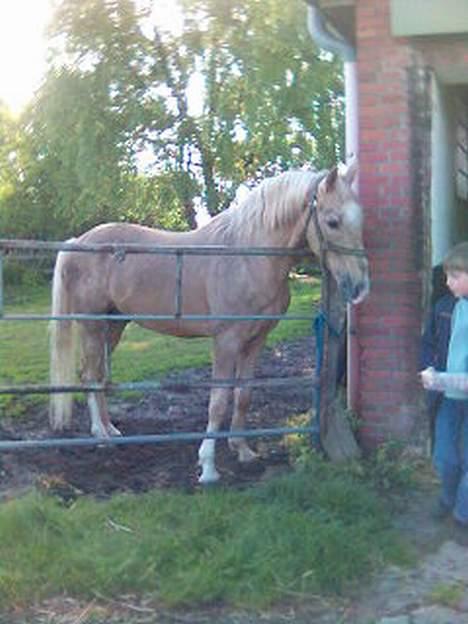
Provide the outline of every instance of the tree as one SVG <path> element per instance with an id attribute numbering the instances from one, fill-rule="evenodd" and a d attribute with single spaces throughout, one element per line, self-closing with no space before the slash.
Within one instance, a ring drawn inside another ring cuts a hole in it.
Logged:
<path id="1" fill-rule="evenodd" d="M 182 32 L 167 32 L 158 27 L 148 36 L 147 24 L 152 3 L 132 0 L 57 0 L 54 18 L 49 28 L 50 52 L 48 72 L 33 104 L 20 119 L 8 201 L 0 190 L 0 224 L 14 212 L 16 232 L 50 238 L 69 237 L 102 221 L 131 220 L 167 227 L 195 226 L 195 200 L 200 197 L 212 215 L 229 205 L 240 183 L 249 183 L 283 169 L 308 163 L 320 167 L 332 165 L 341 151 L 343 123 L 341 69 L 338 63 L 318 53 L 307 32 L 303 0 L 178 0 L 185 16 Z"/>
<path id="2" fill-rule="evenodd" d="M 14 190 L 14 181 L 15 177 L 14 173 L 15 165 L 15 152 L 17 144 L 17 125 L 6 104 L 0 100 L 0 203 L 6 199 Z"/>
<path id="3" fill-rule="evenodd" d="M 162 78 L 175 112 L 171 135 L 165 139 L 159 136 L 154 143 L 158 158 L 172 154 L 178 168 L 190 171 L 191 175 L 202 181 L 205 203 L 212 214 L 224 208 L 241 182 L 306 162 L 321 166 L 328 166 L 337 160 L 343 141 L 342 79 L 339 64 L 331 59 L 322 57 L 313 45 L 306 28 L 305 4 L 300 0 L 292 0 L 287 3 L 276 0 L 182 0 L 186 18 L 183 32 L 179 35 L 155 31 L 154 41 L 158 63 L 155 80 Z M 204 97 L 202 114 L 190 114 L 190 83 L 196 73 L 203 77 Z"/>
<path id="4" fill-rule="evenodd" d="M 19 120 L 15 119 L 4 104 L 0 104 L 0 231 L 2 237 L 29 237 L 34 234 L 38 236 L 47 236 L 49 218 L 46 211 L 38 208 L 35 198 L 35 189 L 46 187 L 44 175 L 39 175 L 33 148 Z M 32 187 L 30 181 L 34 180 Z"/>

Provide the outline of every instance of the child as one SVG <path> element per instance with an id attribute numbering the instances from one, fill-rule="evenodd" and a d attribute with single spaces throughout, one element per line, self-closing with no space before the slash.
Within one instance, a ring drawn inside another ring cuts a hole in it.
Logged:
<path id="1" fill-rule="evenodd" d="M 446 366 L 451 327 L 451 320 L 453 308 L 457 300 L 447 287 L 445 273 L 441 264 L 433 267 L 432 280 L 431 310 L 425 324 L 421 341 L 420 364 L 421 370 L 428 368 L 438 371 L 446 371 Z M 430 431 L 431 453 L 434 447 L 435 425 L 436 415 L 443 396 L 442 391 L 428 390 L 426 394 L 427 409 L 430 425 Z"/>
<path id="2" fill-rule="evenodd" d="M 440 362 L 427 362 L 430 366 L 421 372 L 422 383 L 426 390 L 443 390 L 443 397 L 437 411 L 435 429 L 434 464 L 441 480 L 441 493 L 435 513 L 437 517 L 442 518 L 451 514 L 459 525 L 468 527 L 468 242 L 457 245 L 449 251 L 443 263 L 448 287 L 456 299 L 452 315 L 445 373 L 438 373 L 434 366 L 441 366 Z"/>

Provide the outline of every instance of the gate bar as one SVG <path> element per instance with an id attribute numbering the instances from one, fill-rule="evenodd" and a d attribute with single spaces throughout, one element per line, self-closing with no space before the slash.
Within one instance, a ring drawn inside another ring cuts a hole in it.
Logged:
<path id="1" fill-rule="evenodd" d="M 176 286 L 175 303 L 175 307 L 176 311 L 174 315 L 176 319 L 180 319 L 183 317 L 182 312 L 182 287 L 183 265 L 184 255 L 179 251 L 176 255 Z"/>
<path id="2" fill-rule="evenodd" d="M 0 318 L 3 318 L 3 307 L 4 309 L 3 300 L 3 293 L 4 289 L 3 278 L 3 267 L 4 267 L 3 263 L 4 253 L 2 248 L 0 248 Z"/>
<path id="3" fill-rule="evenodd" d="M 250 378 L 240 379 L 236 378 L 224 379 L 215 379 L 204 381 L 195 381 L 191 382 L 181 381 L 168 382 L 152 381 L 112 383 L 101 383 L 75 384 L 56 386 L 44 384 L 24 384 L 20 386 L 0 386 L 0 395 L 7 394 L 19 395 L 26 394 L 37 394 L 83 392 L 110 392 L 156 390 L 170 390 L 177 391 L 183 388 L 199 387 L 203 388 L 218 387 L 241 387 L 284 386 L 293 385 L 299 382 L 310 384 L 315 382 L 314 376 L 297 376 L 270 378 Z"/>
<path id="4" fill-rule="evenodd" d="M 39 250 L 62 251 L 111 253 L 119 256 L 123 253 L 173 255 L 180 253 L 185 255 L 218 256 L 307 256 L 313 257 L 311 250 L 307 248 L 297 249 L 289 249 L 282 247 L 233 247 L 221 245 L 160 246 L 117 243 L 99 244 L 84 244 L 65 242 L 53 242 L 26 240 L 0 239 L 0 249 L 8 251 L 27 249 Z"/>
<path id="5" fill-rule="evenodd" d="M 315 317 L 311 315 L 282 315 L 278 314 L 252 315 L 203 315 L 189 314 L 177 316 L 176 314 L 158 315 L 146 314 L 142 315 L 98 314 L 86 314 L 53 315 L 27 314 L 8 314 L 1 316 L 1 320 L 10 321 L 58 321 L 71 320 L 82 321 L 91 320 L 134 321 L 144 321 L 159 320 L 163 321 L 172 320 L 201 321 L 213 320 L 226 321 L 279 320 L 312 321 Z"/>
<path id="6" fill-rule="evenodd" d="M 4 451 L 20 449 L 63 447 L 83 446 L 118 446 L 152 444 L 183 441 L 188 442 L 198 441 L 206 439 L 249 438 L 265 436 L 277 436 L 297 434 L 311 434 L 314 430 L 313 426 L 306 427 L 296 427 L 268 428 L 252 430 L 244 430 L 209 432 L 195 432 L 164 434 L 150 434 L 130 436 L 118 436 L 107 438 L 54 438 L 38 440 L 16 440 L 0 441 L 0 452 Z"/>

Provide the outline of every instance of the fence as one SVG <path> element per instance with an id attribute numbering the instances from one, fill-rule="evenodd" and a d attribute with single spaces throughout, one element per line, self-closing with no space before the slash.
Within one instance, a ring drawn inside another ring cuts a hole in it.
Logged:
<path id="1" fill-rule="evenodd" d="M 186 442 L 210 438 L 282 436 L 292 434 L 304 434 L 313 436 L 316 443 L 327 429 L 327 409 L 336 392 L 336 374 L 341 331 L 336 331 L 332 327 L 342 327 L 344 315 L 342 304 L 337 304 L 338 299 L 332 283 L 326 275 L 322 282 L 322 310 L 318 317 L 311 315 L 189 315 L 182 314 L 182 273 L 185 256 L 200 255 L 305 256 L 309 256 L 311 251 L 273 248 L 249 248 L 217 246 L 163 247 L 128 244 L 87 245 L 72 243 L 0 239 L 0 320 L 4 322 L 13 321 L 31 322 L 57 320 L 123 320 L 127 321 L 150 320 L 222 320 L 236 322 L 256 320 L 306 320 L 315 323 L 318 359 L 316 366 L 317 373 L 315 379 L 310 376 L 305 377 L 239 380 L 235 379 L 212 380 L 206 383 L 197 381 L 197 385 L 234 387 L 242 385 L 256 386 L 266 384 L 273 385 L 297 383 L 307 383 L 316 385 L 316 420 L 303 427 L 280 427 L 232 431 L 171 433 L 167 434 L 126 436 L 105 439 L 85 438 L 56 438 L 0 441 L 0 451 L 28 448 L 37 448 L 108 445 L 153 444 L 164 442 Z M 25 253 L 29 254 L 57 252 L 63 250 L 85 253 L 106 252 L 123 257 L 127 254 L 148 254 L 176 255 L 176 287 L 174 295 L 174 314 L 158 315 L 73 314 L 69 315 L 5 314 L 4 307 L 3 265 L 5 254 Z M 114 392 L 130 390 L 149 391 L 170 388 L 171 384 L 159 381 L 150 381 L 123 383 L 112 383 L 111 369 L 108 365 L 109 376 L 104 383 L 80 384 L 65 386 L 53 386 L 45 384 L 0 385 L 0 395 L 47 394 L 57 392 Z"/>

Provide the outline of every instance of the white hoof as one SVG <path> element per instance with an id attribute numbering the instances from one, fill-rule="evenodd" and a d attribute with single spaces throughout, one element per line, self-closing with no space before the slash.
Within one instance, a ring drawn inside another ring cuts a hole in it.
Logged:
<path id="1" fill-rule="evenodd" d="M 109 438 L 110 436 L 106 428 L 102 426 L 94 425 L 91 428 L 91 434 L 93 437 L 100 438 Z"/>
<path id="2" fill-rule="evenodd" d="M 219 480 L 220 476 L 215 467 L 215 439 L 204 439 L 199 449 L 198 455 L 199 459 L 198 464 L 201 468 L 201 474 L 198 480 L 200 484 L 208 484 L 217 482 Z"/>
<path id="3" fill-rule="evenodd" d="M 107 432 L 109 436 L 113 437 L 117 437 L 122 436 L 122 432 L 111 423 L 110 422 L 107 426 Z"/>
<path id="4" fill-rule="evenodd" d="M 200 463 L 202 468 L 202 472 L 198 479 L 198 482 L 203 485 L 207 485 L 215 483 L 219 481 L 220 475 L 214 467 L 215 466 L 210 466 L 204 465 Z"/>

